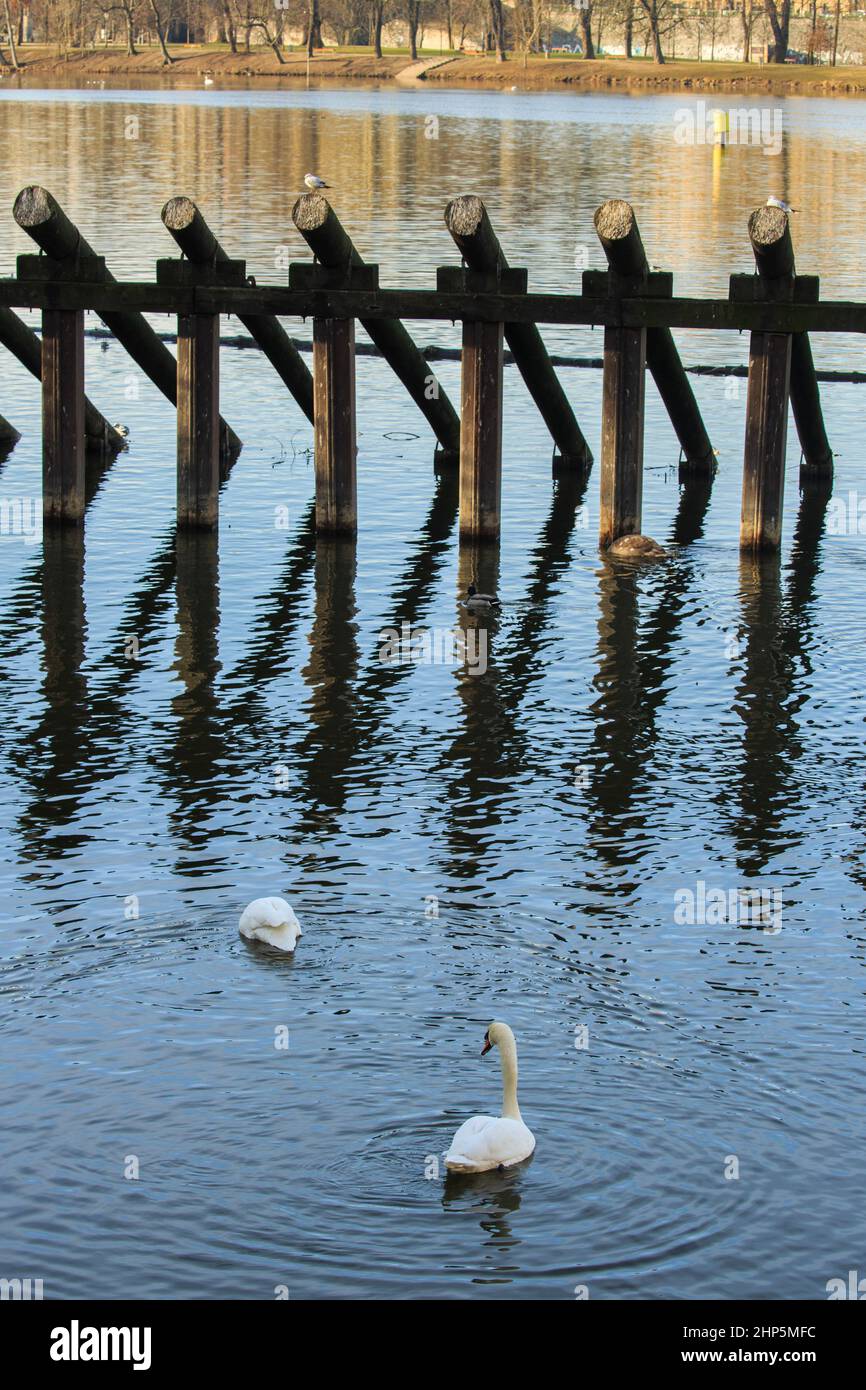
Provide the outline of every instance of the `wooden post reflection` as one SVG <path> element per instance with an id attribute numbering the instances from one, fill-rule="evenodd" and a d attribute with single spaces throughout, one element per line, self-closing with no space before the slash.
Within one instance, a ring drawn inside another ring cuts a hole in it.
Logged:
<path id="1" fill-rule="evenodd" d="M 355 537 L 319 535 L 316 540 L 314 621 L 309 637 L 310 655 L 302 674 L 311 692 L 308 708 L 309 731 L 298 752 L 307 776 L 309 800 L 317 806 L 338 809 L 345 803 L 345 772 L 358 746 L 358 711 L 356 697 L 358 658 L 355 588 L 357 553 Z"/>
<path id="2" fill-rule="evenodd" d="M 219 597 L 218 538 L 214 532 L 189 530 L 177 533 L 175 540 L 177 620 L 179 630 L 175 647 L 175 668 L 184 687 L 184 694 L 174 701 L 174 706 L 185 721 L 196 722 L 203 712 L 203 692 L 211 687 L 219 670 Z"/>
<path id="3" fill-rule="evenodd" d="M 86 626 L 83 588 L 85 548 L 83 527 L 50 527 L 43 534 L 42 600 L 43 692 L 49 709 L 55 711 L 81 709 L 86 687 L 82 670 L 84 662 Z"/>

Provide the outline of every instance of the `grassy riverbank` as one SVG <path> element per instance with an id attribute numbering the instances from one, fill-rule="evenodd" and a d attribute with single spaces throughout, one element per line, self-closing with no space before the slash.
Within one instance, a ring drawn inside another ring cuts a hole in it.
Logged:
<path id="1" fill-rule="evenodd" d="M 582 90 L 687 91 L 698 93 L 745 93 L 777 95 L 825 95 L 866 94 L 866 67 L 780 66 L 713 62 L 671 61 L 660 67 L 647 60 L 608 59 L 586 62 L 578 58 L 512 55 L 505 64 L 480 55 L 452 56 L 425 51 L 420 62 L 433 64 L 420 79 L 447 85 L 534 90 L 569 88 Z M 28 45 L 20 53 L 21 70 L 18 76 L 8 67 L 0 69 L 3 80 L 28 84 L 67 82 L 73 86 L 97 79 L 159 78 L 168 83 L 202 83 L 209 74 L 215 83 L 244 79 L 305 83 L 307 76 L 306 54 L 288 51 L 281 64 L 269 48 L 233 54 L 224 46 L 181 46 L 173 49 L 173 64 L 165 66 L 158 48 L 149 48 L 132 57 L 117 48 L 58 55 L 57 51 Z M 414 67 L 405 51 L 386 51 L 380 60 L 367 50 L 328 49 L 313 56 L 309 69 L 312 82 L 391 82 Z"/>

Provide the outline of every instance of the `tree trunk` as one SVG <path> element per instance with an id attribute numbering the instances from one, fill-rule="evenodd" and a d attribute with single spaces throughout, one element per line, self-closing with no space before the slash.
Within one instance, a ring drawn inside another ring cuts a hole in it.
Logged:
<path id="1" fill-rule="evenodd" d="M 20 66 L 17 55 L 15 34 L 10 11 L 9 0 L 3 0 L 5 19 L 7 30 L 11 61 L 11 66 L 17 71 Z"/>
<path id="2" fill-rule="evenodd" d="M 309 0 L 309 5 L 307 21 L 306 50 L 308 56 L 312 56 L 314 49 L 323 47 L 321 31 L 321 20 L 319 6 L 319 0 Z"/>
<path id="3" fill-rule="evenodd" d="M 162 52 L 164 65 L 170 65 L 173 61 L 166 45 L 164 30 L 160 13 L 155 0 L 149 0 L 150 8 L 154 18 L 159 44 Z"/>
<path id="4" fill-rule="evenodd" d="M 223 24 L 225 39 L 229 46 L 232 54 L 237 54 L 237 35 L 231 9 L 228 0 L 223 0 Z"/>
<path id="5" fill-rule="evenodd" d="M 275 54 L 279 63 L 283 65 L 285 61 L 281 52 L 279 31 L 272 35 L 268 26 L 264 20 L 254 21 L 253 27 L 261 29 L 264 35 L 265 41 Z"/>
<path id="6" fill-rule="evenodd" d="M 497 62 L 505 62 L 507 57 L 505 42 L 505 22 L 502 4 L 502 0 L 489 0 L 492 36 L 496 47 Z"/>
<path id="7" fill-rule="evenodd" d="M 374 6 L 373 16 L 374 28 L 373 36 L 375 56 L 381 60 L 382 55 L 383 4 L 379 3 Z"/>
<path id="8" fill-rule="evenodd" d="M 836 0 L 833 44 L 831 64 L 834 68 L 837 63 L 837 56 L 839 33 L 841 0 Z"/>
<path id="9" fill-rule="evenodd" d="M 137 56 L 137 52 L 134 40 L 134 17 L 128 5 L 124 7 L 124 16 L 126 24 L 127 36 L 127 56 Z"/>
<path id="10" fill-rule="evenodd" d="M 658 17 L 653 5 L 653 11 L 650 16 L 650 26 L 653 48 L 654 60 L 657 64 L 661 65 L 665 63 L 665 59 L 662 46 Z"/>
<path id="11" fill-rule="evenodd" d="M 591 23 L 592 19 L 592 7 L 590 6 L 580 8 L 579 13 L 580 26 L 582 34 L 584 53 L 584 59 L 594 59 L 596 55 L 592 35 Z M 630 57 L 630 52 L 625 55 Z"/>
<path id="12" fill-rule="evenodd" d="M 446 19 L 447 43 L 449 51 L 453 51 L 454 47 L 453 36 L 453 0 L 446 0 Z"/>
<path id="13" fill-rule="evenodd" d="M 631 10 L 626 17 L 624 29 L 624 39 L 625 59 L 632 59 L 633 39 L 633 15 Z"/>
<path id="14" fill-rule="evenodd" d="M 420 0 L 408 0 L 406 16 L 407 20 L 410 56 L 413 61 L 417 61 L 418 57 L 417 39 L 420 17 Z"/>
<path id="15" fill-rule="evenodd" d="M 772 57 L 770 61 L 776 64 L 783 64 L 787 56 L 789 41 L 791 0 L 780 0 L 781 8 L 777 7 L 776 0 L 764 0 L 765 11 L 769 20 L 774 40 Z"/>

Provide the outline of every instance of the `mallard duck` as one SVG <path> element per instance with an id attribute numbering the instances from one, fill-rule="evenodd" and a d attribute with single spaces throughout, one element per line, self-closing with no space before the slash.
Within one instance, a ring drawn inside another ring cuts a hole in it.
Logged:
<path id="1" fill-rule="evenodd" d="M 482 1057 L 494 1046 L 499 1047 L 503 1084 L 502 1114 L 498 1117 L 476 1115 L 464 1122 L 455 1134 L 445 1158 L 446 1167 L 453 1172 L 474 1173 L 509 1167 L 521 1162 L 532 1154 L 536 1145 L 535 1137 L 522 1120 L 517 1100 L 518 1071 L 516 1041 L 511 1028 L 503 1021 L 494 1021 L 485 1034 Z"/>
<path id="2" fill-rule="evenodd" d="M 643 560 L 653 560 L 667 558 L 668 552 L 651 537 L 631 534 L 619 537 L 608 547 L 605 553 L 615 558 L 629 558 Z"/>
<path id="3" fill-rule="evenodd" d="M 467 592 L 467 596 L 463 603 L 466 608 L 480 611 L 497 609 L 501 607 L 500 600 L 494 595 L 479 593 L 475 585 L 470 583 Z"/>

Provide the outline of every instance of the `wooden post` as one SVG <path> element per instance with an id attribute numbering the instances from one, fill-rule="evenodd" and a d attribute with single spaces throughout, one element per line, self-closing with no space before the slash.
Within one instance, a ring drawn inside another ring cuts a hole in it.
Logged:
<path id="1" fill-rule="evenodd" d="M 792 336 L 791 351 L 790 398 L 803 456 L 802 476 L 813 478 L 833 475 L 832 451 L 827 438 L 809 337 L 807 333 L 797 333 Z M 753 212 L 749 220 L 749 235 L 761 284 L 767 298 L 783 297 L 791 298 L 792 285 L 794 301 L 803 298 L 807 285 L 817 303 L 818 282 L 810 277 L 797 277 L 788 215 L 778 207 L 761 207 Z"/>
<path id="2" fill-rule="evenodd" d="M 309 421 L 313 422 L 313 384 L 311 374 L 300 353 L 276 317 L 272 315 L 239 315 L 240 320 L 276 370 Z M 163 223 L 189 261 L 198 266 L 212 267 L 218 283 L 221 269 L 230 264 L 228 256 L 193 201 L 186 197 L 175 197 L 168 201 L 162 211 Z"/>
<path id="3" fill-rule="evenodd" d="M 741 550 L 753 552 L 777 549 L 781 542 L 782 511 L 791 359 L 791 334 L 752 333 L 750 344 L 740 542 Z"/>
<path id="4" fill-rule="evenodd" d="M 462 351 L 459 513 L 461 537 L 497 539 L 500 531 L 503 377 L 503 324 L 469 321 L 463 324 Z"/>
<path id="5" fill-rule="evenodd" d="M 41 381 L 42 365 L 42 350 L 39 336 L 10 309 L 0 306 L 0 341 L 32 375 Z M 125 446 L 123 440 L 85 395 L 85 429 L 87 446 L 117 454 Z"/>
<path id="6" fill-rule="evenodd" d="M 670 330 L 661 326 L 646 329 L 646 362 L 675 430 L 685 458 L 684 474 L 714 474 L 715 456 L 690 383 L 684 369 Z M 650 270 L 633 209 L 624 200 L 609 200 L 596 211 L 594 223 L 611 270 L 624 279 L 636 283 L 645 281 Z"/>
<path id="7" fill-rule="evenodd" d="M 83 257 L 97 259 L 92 249 L 49 192 L 38 186 L 28 186 L 19 193 L 14 203 L 13 214 L 18 225 L 27 232 L 48 256 L 73 266 Z M 173 404 L 177 403 L 177 365 L 174 357 L 141 313 L 129 311 L 107 311 L 99 316 L 148 377 Z M 221 447 L 230 454 L 239 453 L 242 444 L 226 422 L 221 422 Z M 114 276 L 103 266 L 100 278 L 103 283 L 115 283 Z"/>
<path id="8" fill-rule="evenodd" d="M 604 334 L 603 396 L 602 401 L 602 467 L 601 471 L 599 544 L 603 549 L 622 536 L 641 533 L 646 347 L 646 330 L 606 326 Z"/>
<path id="9" fill-rule="evenodd" d="M 189 315 L 178 318 L 177 399 L 177 524 L 179 528 L 216 528 L 218 524 L 219 458 L 220 421 L 219 408 L 219 315 Z"/>
<path id="10" fill-rule="evenodd" d="M 45 522 L 78 523 L 83 519 L 85 507 L 84 359 L 83 310 L 45 310 L 43 314 L 42 359 L 42 426 L 43 518 Z"/>
<path id="11" fill-rule="evenodd" d="M 431 368 L 401 322 L 395 319 L 361 320 L 361 324 L 427 420 L 439 441 L 444 459 L 456 462 L 460 436 L 460 424 L 453 406 Z M 291 212 L 294 223 L 322 266 L 335 269 L 364 266 L 364 262 L 327 200 L 320 194 L 303 194 L 295 203 Z"/>
<path id="12" fill-rule="evenodd" d="M 592 453 L 581 431 L 567 397 L 552 365 L 538 329 L 534 324 L 506 323 L 504 329 L 505 341 L 559 451 L 558 464 L 579 471 L 587 471 L 592 465 Z M 445 209 L 445 222 L 465 263 L 472 270 L 497 277 L 509 267 L 481 199 L 467 194 L 452 200 Z"/>
<path id="13" fill-rule="evenodd" d="M 792 341 L 791 334 L 753 332 L 750 338 L 740 539 L 740 550 L 755 553 L 779 548 L 781 537 Z M 794 260 L 787 216 L 781 208 L 765 207 L 756 210 L 749 219 L 749 230 L 767 301 L 784 301 L 793 298 Z"/>
<path id="14" fill-rule="evenodd" d="M 315 318 L 313 326 L 313 361 L 315 440 L 316 526 L 319 533 L 354 534 L 357 528 L 355 386 L 355 327 L 353 319 L 329 319 Z"/>
<path id="15" fill-rule="evenodd" d="M 7 454 L 21 438 L 20 432 L 4 417 L 0 414 L 0 449 L 5 450 Z"/>

